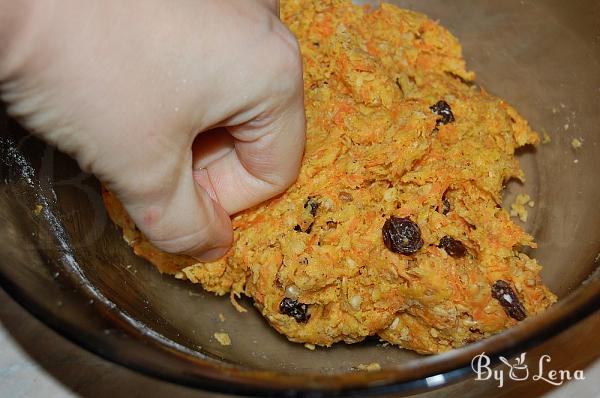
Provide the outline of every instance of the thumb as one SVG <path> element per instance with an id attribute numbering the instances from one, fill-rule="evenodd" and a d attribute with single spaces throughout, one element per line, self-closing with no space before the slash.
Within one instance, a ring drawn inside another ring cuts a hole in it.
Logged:
<path id="1" fill-rule="evenodd" d="M 186 254 L 194 257 L 201 261 L 213 261 L 223 256 L 228 250 L 232 243 L 233 238 L 230 218 L 220 204 L 216 202 L 212 186 L 203 181 L 202 186 L 195 181 L 190 165 L 177 181 L 172 181 L 151 192 L 129 198 L 125 195 L 122 200 L 125 207 L 136 224 L 154 246 L 166 252 Z"/>

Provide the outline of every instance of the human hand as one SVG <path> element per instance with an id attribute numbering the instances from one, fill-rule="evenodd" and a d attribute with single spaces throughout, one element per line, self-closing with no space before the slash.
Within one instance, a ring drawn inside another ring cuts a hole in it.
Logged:
<path id="1" fill-rule="evenodd" d="M 265 0 L 147 0 L 143 2 L 116 0 L 46 0 L 0 0 L 0 42 L 0 92 L 9 112 L 33 132 L 75 158 L 83 169 L 93 173 L 117 194 L 132 218 L 152 243 L 164 251 L 189 254 L 207 262 L 224 255 L 233 240 L 229 215 L 259 203 L 285 190 L 296 179 L 303 151 L 305 124 L 301 59 L 295 38 L 278 19 L 278 2 Z M 10 25 L 10 10 L 16 11 L 24 23 Z"/>

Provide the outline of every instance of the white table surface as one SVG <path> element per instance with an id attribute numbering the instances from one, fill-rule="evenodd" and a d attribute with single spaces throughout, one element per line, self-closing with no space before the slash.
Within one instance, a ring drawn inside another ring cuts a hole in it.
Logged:
<path id="1" fill-rule="evenodd" d="M 158 397 L 180 398 L 185 397 L 218 398 L 224 395 L 203 393 L 156 380 L 142 375 L 104 360 L 78 347 L 55 333 L 32 316 L 10 298 L 4 291 L 0 289 L 0 398 L 41 397 L 47 398 L 64 397 L 109 397 L 113 398 Z M 586 380 L 569 383 L 559 388 L 548 392 L 546 388 L 533 389 L 530 396 L 591 398 L 600 396 L 600 360 L 595 360 L 585 371 Z M 481 384 L 475 389 L 465 388 L 466 384 L 461 382 L 453 388 L 454 392 L 464 388 L 480 396 L 498 396 L 495 386 Z M 441 389 L 427 396 L 444 396 Z M 596 336 L 599 331 L 594 325 Z"/>

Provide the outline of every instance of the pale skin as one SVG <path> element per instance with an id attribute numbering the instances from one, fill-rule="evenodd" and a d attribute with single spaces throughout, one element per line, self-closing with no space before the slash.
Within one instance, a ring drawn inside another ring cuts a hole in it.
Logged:
<path id="1" fill-rule="evenodd" d="M 83 169 L 93 173 L 118 195 L 136 224 L 154 245 L 168 252 L 189 254 L 203 261 L 212 261 L 224 255 L 232 243 L 231 215 L 283 192 L 297 177 L 304 146 L 305 128 L 301 58 L 295 38 L 278 19 L 278 2 L 265 0 L 91 0 L 0 0 L 0 94 L 10 113 L 35 134 L 75 158 Z"/>

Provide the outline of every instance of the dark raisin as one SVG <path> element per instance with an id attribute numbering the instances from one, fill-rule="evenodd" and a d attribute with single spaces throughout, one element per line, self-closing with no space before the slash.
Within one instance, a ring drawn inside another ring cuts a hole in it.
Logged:
<path id="1" fill-rule="evenodd" d="M 315 197 L 309 197 L 305 203 L 304 206 L 305 209 L 310 207 L 309 211 L 312 216 L 315 217 L 319 206 L 319 202 L 318 202 L 313 198 Z"/>
<path id="2" fill-rule="evenodd" d="M 524 320 L 527 316 L 526 312 L 515 292 L 509 284 L 502 280 L 498 280 L 492 285 L 491 290 L 492 297 L 499 301 L 503 307 L 507 315 L 519 321 Z"/>
<path id="3" fill-rule="evenodd" d="M 442 117 L 436 120 L 436 126 L 443 125 L 450 123 L 455 121 L 455 119 L 449 104 L 445 100 L 440 100 L 434 105 L 429 108 L 436 114 Z"/>
<path id="4" fill-rule="evenodd" d="M 310 234 L 312 230 L 314 223 L 313 221 L 307 228 L 304 232 L 308 234 Z"/>
<path id="5" fill-rule="evenodd" d="M 310 316 L 307 312 L 308 308 L 308 304 L 303 304 L 291 299 L 286 297 L 281 302 L 279 306 L 280 312 L 283 314 L 293 317 L 297 322 L 302 323 L 309 321 Z"/>
<path id="6" fill-rule="evenodd" d="M 338 223 L 336 221 L 330 220 L 326 222 L 328 229 L 336 229 Z"/>
<path id="7" fill-rule="evenodd" d="M 451 256 L 457 258 L 464 257 L 467 251 L 464 245 L 461 241 L 455 239 L 449 236 L 444 236 L 440 241 L 438 247 L 443 249 Z"/>
<path id="8" fill-rule="evenodd" d="M 402 218 L 391 216 L 384 224 L 382 230 L 383 240 L 386 247 L 393 252 L 407 255 L 415 253 L 423 246 L 423 242 L 419 226 L 408 218 Z"/>
<path id="9" fill-rule="evenodd" d="M 298 224 L 293 227 L 294 231 L 299 232 L 304 232 L 308 234 L 311 233 L 312 230 L 314 225 L 314 222 L 310 223 L 306 229 L 307 230 L 302 230 L 302 227 Z"/>

